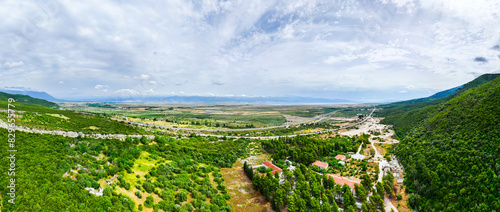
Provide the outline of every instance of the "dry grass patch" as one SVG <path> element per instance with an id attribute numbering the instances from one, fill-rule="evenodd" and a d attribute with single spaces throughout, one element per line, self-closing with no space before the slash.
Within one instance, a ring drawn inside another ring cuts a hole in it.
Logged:
<path id="1" fill-rule="evenodd" d="M 375 143 L 372 145 L 374 145 L 379 154 L 383 156 L 385 155 L 387 151 L 386 149 L 382 147 L 384 144 L 379 143 Z"/>
<path id="2" fill-rule="evenodd" d="M 59 118 L 65 119 L 65 120 L 69 119 L 69 118 L 61 114 L 45 114 L 47 115 Z"/>
<path id="3" fill-rule="evenodd" d="M 410 209 L 410 208 L 407 204 L 407 200 L 409 195 L 405 193 L 405 189 L 407 188 L 401 189 L 399 189 L 401 185 L 402 184 L 398 184 L 398 190 L 397 194 L 401 194 L 403 198 L 401 199 L 403 200 L 398 200 L 395 197 L 391 199 L 392 204 L 397 208 L 399 212 L 409 212 L 414 211 Z"/>
<path id="4" fill-rule="evenodd" d="M 234 166 L 231 168 L 222 168 L 221 172 L 225 180 L 224 183 L 227 188 L 227 190 L 231 197 L 229 203 L 234 211 L 239 212 L 247 211 L 250 212 L 273 211 L 270 206 L 270 205 L 261 194 L 257 191 L 253 189 L 251 182 L 240 167 Z"/>
<path id="5" fill-rule="evenodd" d="M 141 204 L 144 206 L 144 203 L 147 197 L 149 196 L 153 196 L 154 202 L 154 204 L 156 204 L 162 200 L 159 196 L 153 193 L 141 192 L 142 193 L 142 197 L 140 200 L 135 194 L 135 192 L 139 190 L 135 188 L 130 189 L 132 190 L 127 190 L 121 187 L 117 186 L 116 189 L 118 192 L 128 196 L 129 197 L 136 203 L 135 209 L 138 209 L 138 205 Z M 153 208 L 149 208 L 143 207 L 144 208 L 143 212 L 152 212 L 153 210 Z"/>

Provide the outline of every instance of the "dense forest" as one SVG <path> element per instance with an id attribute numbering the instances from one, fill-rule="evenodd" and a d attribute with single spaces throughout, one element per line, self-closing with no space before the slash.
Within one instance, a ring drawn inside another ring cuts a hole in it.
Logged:
<path id="1" fill-rule="evenodd" d="M 437 106 L 446 102 L 464 92 L 482 85 L 496 79 L 500 74 L 485 74 L 464 85 L 444 91 L 435 94 L 429 97 L 393 103 L 379 106 L 379 107 L 385 109 L 376 112 L 376 116 L 386 117 L 380 122 L 383 124 L 393 125 L 394 128 L 398 137 L 404 138 L 409 131 L 423 122 L 423 121 L 431 116 L 437 108 Z"/>
<path id="2" fill-rule="evenodd" d="M 481 79 L 479 83 L 474 81 L 473 85 L 463 86 L 470 88 L 454 96 L 449 100 L 439 104 L 412 110 L 401 116 L 399 122 L 413 123 L 402 128 L 396 126 L 401 124 L 394 122 L 396 131 L 403 129 L 404 137 L 395 152 L 406 169 L 405 184 L 410 193 L 408 201 L 411 206 L 421 211 L 500 211 L 500 91 L 500 77 L 478 87 L 476 87 L 487 80 Z"/>
<path id="3" fill-rule="evenodd" d="M 177 138 L 158 136 L 154 139 L 138 138 L 128 138 L 124 140 L 110 139 L 70 138 L 60 136 L 15 132 L 15 159 L 15 188 L 16 192 L 15 205 L 8 203 L 8 196 L 11 177 L 7 173 L 10 163 L 8 158 L 10 153 L 6 151 L 0 151 L 1 160 L 0 191 L 2 195 L 3 211 L 140 211 L 144 208 L 151 208 L 155 211 L 232 211 L 226 200 L 231 199 L 227 193 L 219 167 L 229 167 L 241 156 L 246 153 L 247 140 L 223 140 L 216 142 L 201 137 Z M 1 150 L 13 149 L 8 147 L 9 132 L 5 129 L 0 129 L 0 145 Z M 94 196 L 84 188 L 104 189 L 103 196 Z M 75 173 L 73 177 L 65 177 L 66 173 Z M 103 183 L 114 179 L 114 183 L 109 184 Z M 141 204 L 134 202 L 136 198 L 141 200 Z M 127 192 L 135 193 L 131 197 Z M 148 158 L 141 158 L 146 154 Z"/>
<path id="4" fill-rule="evenodd" d="M 73 139 L 59 136 L 45 135 L 16 132 L 16 145 L 15 149 L 17 150 L 15 164 L 16 165 L 15 178 L 16 204 L 14 205 L 7 202 L 9 190 L 7 188 L 10 182 L 11 177 L 7 175 L 7 170 L 10 164 L 9 159 L 10 153 L 6 151 L 8 148 L 7 138 L 8 132 L 4 129 L 0 129 L 0 150 L 0 164 L 2 172 L 0 176 L 0 190 L 4 198 L 2 202 L 3 207 L 2 211 L 87 211 L 91 212 L 96 211 L 106 211 L 105 209 L 109 207 L 118 211 L 123 211 L 130 206 L 127 202 L 130 202 L 130 198 L 123 196 L 109 196 L 98 198 L 85 191 L 83 187 L 95 185 L 95 179 L 87 175 L 82 175 L 76 180 L 62 177 L 65 172 L 70 170 L 78 162 L 68 156 L 68 152 L 66 150 Z M 112 204 L 112 198 L 115 202 L 116 208 Z"/>

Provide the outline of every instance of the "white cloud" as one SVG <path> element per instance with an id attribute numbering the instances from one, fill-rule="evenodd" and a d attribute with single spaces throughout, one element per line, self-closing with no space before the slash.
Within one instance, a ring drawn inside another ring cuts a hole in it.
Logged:
<path id="1" fill-rule="evenodd" d="M 410 55 L 410 51 L 402 49 L 390 48 L 385 48 L 383 49 L 375 49 L 368 52 L 367 53 L 367 61 L 371 63 L 388 61 L 391 62 L 404 62 L 412 59 L 408 56 Z"/>
<path id="2" fill-rule="evenodd" d="M 4 65 L 5 67 L 12 68 L 19 67 L 24 65 L 23 61 L 18 61 L 20 62 L 5 62 Z"/>
<path id="3" fill-rule="evenodd" d="M 59 81 L 58 84 L 64 84 L 64 81 Z"/>
<path id="4" fill-rule="evenodd" d="M 141 76 L 135 77 L 134 78 L 142 80 L 148 80 L 150 77 L 151 76 L 144 74 L 139 75 Z"/>
<path id="5" fill-rule="evenodd" d="M 123 3 L 93 0 L 78 2 L 59 1 L 61 12 L 55 13 L 34 28 L 32 36 L 21 29 L 26 20 L 30 21 L 33 15 L 41 11 L 37 1 L 27 1 L 20 5 L 16 0 L 6 0 L 0 2 L 0 29 L 7 35 L 0 38 L 0 53 L 5 61 L 0 69 L 5 86 L 24 84 L 63 97 L 100 95 L 110 88 L 129 88 L 107 93 L 110 95 L 136 95 L 154 92 L 158 95 L 180 94 L 185 95 L 194 93 L 220 96 L 245 94 L 249 96 L 274 96 L 295 95 L 340 98 L 344 95 L 350 98 L 358 98 L 374 90 L 389 90 L 393 93 L 403 90 L 410 84 L 415 87 L 407 95 L 450 88 L 466 82 L 480 74 L 497 70 L 500 66 L 499 53 L 490 48 L 500 43 L 500 27 L 500 4 L 493 1 L 481 0 L 471 3 L 465 0 L 384 0 L 363 4 L 356 1 L 244 1 L 230 0 L 221 2 L 211 1 L 147 1 Z M 57 83 L 45 83 L 57 79 L 79 90 L 60 89 Z M 472 60 L 482 56 L 489 61 L 480 65 Z M 342 94 L 355 89 L 356 94 Z M 379 98 L 387 98 L 382 93 Z"/>
<path id="6" fill-rule="evenodd" d="M 99 84 L 94 87 L 96 89 L 107 88 L 110 86 L 106 85 L 101 85 Z"/>
<path id="7" fill-rule="evenodd" d="M 358 58 L 357 56 L 351 55 L 341 55 L 339 56 L 330 56 L 322 62 L 324 62 L 326 64 L 333 64 L 338 63 L 349 62 Z"/>
<path id="8" fill-rule="evenodd" d="M 146 92 L 144 93 L 149 94 L 156 94 L 157 92 L 152 89 L 148 89 L 144 91 Z"/>
<path id="9" fill-rule="evenodd" d="M 124 96 L 133 96 L 138 95 L 141 93 L 137 91 L 132 89 L 121 89 L 114 92 L 116 93 L 116 94 Z"/>

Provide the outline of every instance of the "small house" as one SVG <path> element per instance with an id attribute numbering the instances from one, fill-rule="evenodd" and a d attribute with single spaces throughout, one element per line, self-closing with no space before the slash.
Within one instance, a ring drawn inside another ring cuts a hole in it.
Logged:
<path id="1" fill-rule="evenodd" d="M 327 169 L 328 167 L 328 163 L 323 162 L 319 161 L 315 161 L 315 162 L 311 164 L 314 165 L 321 169 Z"/>
<path id="2" fill-rule="evenodd" d="M 347 156 L 339 154 L 335 156 L 336 159 L 341 161 L 345 161 L 346 157 Z"/>
<path id="3" fill-rule="evenodd" d="M 272 170 L 272 171 L 273 177 L 277 171 L 278 172 L 281 179 L 282 175 L 282 169 L 273 164 L 269 161 L 265 161 L 264 163 L 263 161 L 263 165 L 267 168 L 271 168 Z"/>

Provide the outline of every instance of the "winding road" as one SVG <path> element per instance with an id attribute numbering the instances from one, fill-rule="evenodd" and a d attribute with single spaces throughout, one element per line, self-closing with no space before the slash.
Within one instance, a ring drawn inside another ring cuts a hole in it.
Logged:
<path id="1" fill-rule="evenodd" d="M 124 139 L 127 137 L 142 137 L 143 135 L 135 135 L 113 134 L 85 134 L 81 132 L 65 131 L 55 130 L 55 131 L 35 129 L 26 128 L 21 126 L 16 126 L 16 130 L 20 131 L 33 133 L 44 134 L 60 135 L 66 137 L 76 137 L 80 136 L 85 137 L 99 138 L 110 139 Z M 217 137 L 221 138 L 223 137 L 236 139 L 240 138 L 255 139 L 274 139 L 282 137 L 293 137 L 301 135 L 308 135 L 319 134 L 343 129 L 355 126 L 363 123 L 370 118 L 375 110 L 375 107 L 368 116 L 364 119 L 358 122 L 335 129 L 326 130 L 322 131 L 307 133 L 276 136 L 233 136 L 217 135 L 200 133 L 196 135 L 210 137 Z M 175 128 L 166 126 L 156 125 L 148 125 L 141 123 L 131 122 L 140 126 L 154 126 L 158 128 L 169 129 L 178 129 L 194 130 L 190 128 Z M 338 111 L 334 111 L 329 113 L 318 116 L 314 121 L 319 121 Z M 242 131 L 257 130 L 260 128 L 249 128 L 245 129 L 227 129 L 225 130 Z M 2 120 L 0 120 L 0 128 L 8 129 L 8 125 Z M 205 129 L 197 129 L 203 131 L 219 131 L 223 130 Z M 154 138 L 154 135 L 144 135 L 148 138 Z M 270 128 L 283 127 L 287 127 L 285 126 L 278 126 Z M 263 129 L 269 129 L 268 127 Z"/>

